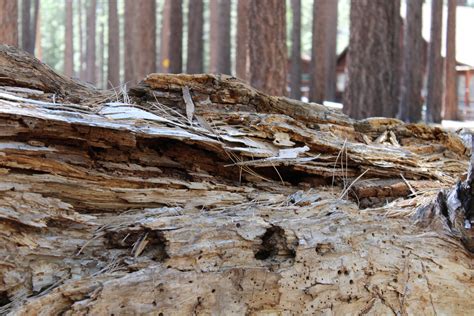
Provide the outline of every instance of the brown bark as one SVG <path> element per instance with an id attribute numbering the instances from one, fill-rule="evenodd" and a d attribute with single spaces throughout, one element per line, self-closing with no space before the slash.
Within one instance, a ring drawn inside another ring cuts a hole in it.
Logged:
<path id="1" fill-rule="evenodd" d="M 204 24 L 203 15 L 204 11 L 203 0 L 195 0 L 189 1 L 188 18 L 188 39 L 187 62 L 187 73 L 203 73 L 203 45 L 204 41 L 203 36 L 203 22 Z"/>
<path id="2" fill-rule="evenodd" d="M 260 89 L 266 93 L 274 95 L 286 95 L 287 79 L 287 58 L 286 35 L 286 16 L 285 1 L 275 0 L 262 0 L 260 1 L 251 1 L 250 6 L 249 26 L 250 30 L 249 54 L 250 58 L 250 82 L 255 88 Z"/>
<path id="3" fill-rule="evenodd" d="M 329 1 L 327 11 L 328 16 L 327 21 L 326 32 L 327 30 L 326 41 L 327 48 L 326 51 L 326 73 L 325 96 L 325 100 L 334 101 L 336 97 L 336 82 L 337 78 L 336 74 L 337 54 L 337 47 L 338 25 L 338 0 L 332 0 L 334 1 Z"/>
<path id="4" fill-rule="evenodd" d="M 65 40 L 64 63 L 64 74 L 69 77 L 72 77 L 74 73 L 74 58 L 73 35 L 73 0 L 66 0 L 65 21 Z"/>
<path id="5" fill-rule="evenodd" d="M 219 0 L 218 29 L 218 53 L 217 72 L 224 74 L 231 74 L 231 48 L 230 25 L 231 0 Z"/>
<path id="6" fill-rule="evenodd" d="M 474 177 L 472 171 L 463 184 L 456 184 L 469 165 L 469 150 L 457 134 L 420 124 L 404 124 L 397 120 L 380 118 L 355 121 L 335 110 L 290 99 L 265 95 L 230 77 L 207 75 L 152 75 L 128 93 L 134 105 L 110 105 L 103 101 L 118 98 L 114 93 L 97 90 L 60 75 L 24 53 L 0 45 L 0 84 L 7 93 L 0 94 L 0 165 L 3 170 L 0 199 L 1 314 L 24 315 L 134 315 L 138 314 L 191 315 L 246 315 L 250 314 L 305 315 L 433 315 L 461 315 L 474 308 L 472 297 L 473 228 L 472 203 Z M 189 101 L 195 106 L 191 124 L 181 124 Z M 163 118 L 163 104 L 172 110 Z M 53 92 L 58 103 L 50 103 Z M 183 91 L 189 96 L 183 102 Z"/>
<path id="7" fill-rule="evenodd" d="M 97 83 L 96 70 L 96 20 L 97 0 L 91 0 L 87 8 L 87 14 L 86 21 L 87 19 L 86 28 L 87 33 L 86 40 L 86 80 L 90 83 L 95 85 Z"/>
<path id="8" fill-rule="evenodd" d="M 292 24 L 292 43 L 291 58 L 290 81 L 290 96 L 295 99 L 300 100 L 301 98 L 301 75 L 302 77 L 301 68 L 301 0 L 292 0 L 291 4 L 292 6 L 293 21 Z"/>
<path id="9" fill-rule="evenodd" d="M 210 12 L 210 35 L 209 43 L 210 47 L 209 52 L 210 52 L 209 73 L 218 73 L 219 49 L 219 16 L 219 0 L 209 0 Z"/>
<path id="10" fill-rule="evenodd" d="M 34 53 L 34 46 L 32 46 L 32 36 L 35 36 L 32 32 L 31 22 L 31 0 L 22 0 L 21 19 L 22 28 L 21 29 L 21 37 L 22 43 L 21 47 L 26 51 L 32 54 Z"/>
<path id="11" fill-rule="evenodd" d="M 404 40 L 403 71 L 401 90 L 401 99 L 399 113 L 399 118 L 407 122 L 417 122 L 421 120 L 421 116 L 423 100 L 421 94 L 424 72 L 424 62 L 425 60 L 424 55 L 422 31 L 422 12 L 423 0 L 413 0 L 407 2 L 407 16 L 405 24 Z"/>
<path id="12" fill-rule="evenodd" d="M 125 18 L 124 25 L 124 83 L 134 85 L 135 75 L 135 63 L 134 56 L 135 20 L 135 0 L 125 0 L 125 8 L 124 14 Z"/>
<path id="13" fill-rule="evenodd" d="M 169 48 L 170 26 L 170 18 L 171 0 L 165 0 L 164 3 L 162 13 L 161 32 L 160 39 L 161 37 L 160 50 L 160 61 L 159 70 L 164 73 L 169 73 Z"/>
<path id="14" fill-rule="evenodd" d="M 458 120 L 458 105 L 457 84 L 456 61 L 456 0 L 448 0 L 447 34 L 446 39 L 445 81 L 445 86 L 444 113 L 443 118 L 449 120 Z"/>
<path id="15" fill-rule="evenodd" d="M 182 2 L 182 0 L 172 0 L 170 4 L 170 21 L 169 19 L 170 27 L 170 35 L 168 39 L 170 52 L 169 57 L 169 73 L 180 73 L 183 71 L 182 62 L 182 45 L 183 37 L 182 39 L 183 29 Z"/>
<path id="16" fill-rule="evenodd" d="M 244 81 L 248 81 L 249 77 L 248 75 L 249 69 L 249 46 L 249 8 L 250 0 L 238 0 L 237 7 L 237 23 L 236 46 L 236 76 Z"/>
<path id="17" fill-rule="evenodd" d="M 13 1 L 9 0 L 0 0 L 0 43 L 9 45 L 18 46 L 18 4 L 16 0 Z"/>
<path id="18" fill-rule="evenodd" d="M 364 118 L 374 116 L 381 116 L 394 117 L 398 108 L 399 84 L 400 40 L 399 36 L 400 24 L 400 0 L 388 1 L 383 0 L 365 1 L 351 0 L 350 21 L 351 27 L 348 57 L 348 78 L 344 106 L 344 112 L 355 118 Z"/>
<path id="19" fill-rule="evenodd" d="M 427 107 L 427 111 L 426 118 L 428 122 L 435 123 L 441 123 L 441 114 L 443 99 L 443 63 L 441 55 L 442 27 L 443 0 L 432 0 L 431 15 L 431 24 L 428 65 L 427 101 L 426 99 Z"/>
<path id="20" fill-rule="evenodd" d="M 134 68 L 135 73 L 134 78 L 135 82 L 142 80 L 147 75 L 156 71 L 156 5 L 155 0 L 134 0 L 136 20 L 135 18 L 135 26 L 133 54 L 132 54 L 135 63 Z"/>
<path id="21" fill-rule="evenodd" d="M 120 45 L 119 26 L 118 9 L 117 4 L 117 0 L 108 0 L 108 50 L 107 73 L 107 88 L 117 88 L 120 84 Z"/>

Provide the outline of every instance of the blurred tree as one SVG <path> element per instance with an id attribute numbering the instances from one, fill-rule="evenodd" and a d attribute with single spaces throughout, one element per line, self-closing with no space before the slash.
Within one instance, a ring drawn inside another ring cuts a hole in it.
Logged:
<path id="1" fill-rule="evenodd" d="M 85 52 L 84 37 L 84 18 L 83 11 L 84 9 L 83 4 L 83 0 L 78 0 L 78 17 L 79 39 L 79 76 L 80 80 L 86 80 L 86 76 L 85 71 L 86 70 L 85 65 L 86 61 L 85 56 L 86 56 Z"/>
<path id="2" fill-rule="evenodd" d="M 431 25 L 428 64 L 427 102 L 427 110 L 426 121 L 433 123 L 441 123 L 441 113 L 443 98 L 443 61 L 441 55 L 442 29 L 443 0 L 432 0 L 431 15 Z"/>
<path id="3" fill-rule="evenodd" d="M 327 10 L 328 15 L 326 28 L 327 34 L 325 41 L 327 46 L 326 53 L 326 76 L 325 95 L 325 99 L 333 102 L 336 98 L 336 84 L 337 76 L 336 78 L 337 52 L 338 21 L 338 0 L 333 0 L 329 2 Z"/>
<path id="4" fill-rule="evenodd" d="M 204 9 L 203 4 L 203 0 L 193 0 L 189 1 L 188 18 L 188 39 L 187 62 L 187 73 L 203 73 L 203 45 L 204 41 L 203 36 L 203 15 Z"/>
<path id="5" fill-rule="evenodd" d="M 32 54 L 34 53 L 34 45 L 32 45 L 34 36 L 32 27 L 31 14 L 31 0 L 22 0 L 21 9 L 21 24 L 22 26 L 21 31 L 22 49 Z"/>
<path id="6" fill-rule="evenodd" d="M 91 0 L 87 8 L 87 23 L 86 27 L 87 31 L 86 44 L 86 80 L 91 83 L 95 85 L 97 81 L 96 74 L 96 16 L 97 0 Z"/>
<path id="7" fill-rule="evenodd" d="M 250 37 L 249 41 L 250 71 L 250 81 L 253 86 L 271 95 L 286 95 L 287 79 L 287 57 L 286 34 L 286 6 L 285 1 L 277 0 L 260 0 L 250 2 L 249 23 Z"/>
<path id="8" fill-rule="evenodd" d="M 290 96 L 295 99 L 300 100 L 301 98 L 301 81 L 302 77 L 301 66 L 301 0 L 292 0 L 292 11 L 293 15 L 292 22 L 292 43 L 291 58 L 290 81 Z"/>
<path id="9" fill-rule="evenodd" d="M 164 73 L 169 73 L 169 41 L 168 39 L 170 35 L 170 18 L 171 0 L 165 0 L 163 5 L 162 16 L 160 43 L 160 61 L 159 70 Z"/>
<path id="10" fill-rule="evenodd" d="M 248 48 L 249 34 L 249 23 L 248 19 L 249 15 L 249 5 L 251 0 L 238 0 L 237 6 L 237 15 L 236 54 L 236 76 L 243 80 L 248 81 L 249 52 Z"/>
<path id="11" fill-rule="evenodd" d="M 73 38 L 74 34 L 73 31 L 73 4 L 72 0 L 66 0 L 65 23 L 65 39 L 64 62 L 64 74 L 69 77 L 72 77 L 74 73 L 74 57 Z"/>
<path id="12" fill-rule="evenodd" d="M 456 0 L 448 0 L 447 34 L 446 41 L 445 82 L 444 118 L 448 120 L 458 120 L 457 78 L 456 67 Z"/>
<path id="13" fill-rule="evenodd" d="M 183 23 L 182 4 L 182 0 L 172 0 L 170 4 L 170 21 L 169 19 L 170 26 L 170 30 L 168 39 L 169 51 L 170 51 L 169 58 L 169 73 L 182 73 L 182 43 Z"/>
<path id="14" fill-rule="evenodd" d="M 400 40 L 400 0 L 376 0 L 366 1 L 352 0 L 350 12 L 350 38 L 348 56 L 348 78 L 344 106 L 344 112 L 357 119 L 375 116 L 395 117 L 398 107 L 399 86 Z"/>
<path id="15" fill-rule="evenodd" d="M 120 86 L 120 47 L 119 24 L 118 11 L 117 0 L 108 0 L 108 50 L 107 83 L 107 87 L 111 87 L 114 88 Z"/>
<path id="16" fill-rule="evenodd" d="M 219 0 L 209 0 L 210 16 L 210 38 L 209 42 L 210 48 L 210 54 L 209 73 L 218 73 L 219 49 L 219 7 Z"/>
<path id="17" fill-rule="evenodd" d="M 218 26 L 218 55 L 217 72 L 225 74 L 231 74 L 231 49 L 230 26 L 231 0 L 220 0 L 219 3 Z"/>
<path id="18" fill-rule="evenodd" d="M 0 43 L 9 45 L 18 46 L 18 4 L 16 0 L 0 0 Z"/>
<path id="19" fill-rule="evenodd" d="M 37 29 L 39 21 L 39 16 L 40 0 L 34 0 L 33 15 L 33 20 L 29 23 L 31 23 L 30 28 L 30 37 L 29 46 L 26 50 L 32 54 L 35 54 L 36 40 Z"/>
<path id="20" fill-rule="evenodd" d="M 135 0 L 125 0 L 124 17 L 125 17 L 124 26 L 124 83 L 131 83 L 135 80 L 134 53 L 134 41 L 135 33 L 134 35 L 135 13 Z"/>
<path id="21" fill-rule="evenodd" d="M 407 2 L 407 15 L 405 24 L 404 37 L 403 66 L 403 71 L 399 112 L 399 118 L 407 122 L 417 122 L 421 120 L 422 105 L 423 103 L 421 92 L 423 83 L 424 69 L 423 61 L 426 59 L 423 56 L 424 51 L 423 47 L 422 26 L 422 12 L 423 0 L 411 0 Z"/>
<path id="22" fill-rule="evenodd" d="M 135 25 L 133 50 L 134 68 L 134 82 L 137 82 L 141 80 L 147 75 L 156 71 L 156 4 L 155 0 L 134 0 L 135 8 Z M 181 2 L 175 0 L 172 2 Z"/>

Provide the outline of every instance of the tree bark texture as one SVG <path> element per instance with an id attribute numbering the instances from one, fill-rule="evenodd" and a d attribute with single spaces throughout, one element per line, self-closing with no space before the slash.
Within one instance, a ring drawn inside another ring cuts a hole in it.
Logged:
<path id="1" fill-rule="evenodd" d="M 96 69 L 97 65 L 96 54 L 96 20 L 97 0 L 91 0 L 87 8 L 87 14 L 86 21 L 87 19 L 86 28 L 87 33 L 86 40 L 86 80 L 90 83 L 94 85 L 97 83 Z"/>
<path id="2" fill-rule="evenodd" d="M 117 0 L 108 0 L 108 55 L 107 78 L 107 88 L 115 88 L 119 87 L 120 83 L 120 39 L 118 9 L 117 4 Z"/>
<path id="3" fill-rule="evenodd" d="M 193 74 L 194 73 L 204 73 L 203 60 L 203 51 L 204 47 L 203 30 L 204 21 L 203 19 L 204 9 L 203 0 L 197 0 L 193 1 L 189 1 L 188 18 L 188 40 L 187 63 L 187 73 Z"/>
<path id="4" fill-rule="evenodd" d="M 247 81 L 249 80 L 249 16 L 250 0 L 239 0 L 237 4 L 237 18 L 238 16 L 237 23 L 236 46 L 236 76 L 242 80 Z"/>
<path id="5" fill-rule="evenodd" d="M 407 2 L 407 15 L 404 32 L 403 67 L 399 116 L 403 120 L 407 122 L 417 122 L 421 120 L 423 100 L 421 94 L 423 85 L 424 69 L 425 71 L 424 62 L 427 59 L 422 55 L 426 52 L 423 48 L 422 25 L 422 14 L 423 0 L 413 0 Z"/>
<path id="6" fill-rule="evenodd" d="M 16 46 L 18 45 L 18 2 L 9 0 L 0 0 L 0 43 L 5 44 Z"/>
<path id="7" fill-rule="evenodd" d="M 231 36 L 230 32 L 231 28 L 230 24 L 231 20 L 231 0 L 219 0 L 218 29 L 218 53 L 217 72 L 224 74 L 231 74 Z"/>
<path id="8" fill-rule="evenodd" d="M 448 6 L 446 46 L 445 73 L 445 86 L 444 113 L 443 118 L 447 120 L 458 120 L 458 98 L 457 83 L 456 60 L 456 6 L 457 8 L 456 0 L 448 0 Z"/>
<path id="9" fill-rule="evenodd" d="M 343 111 L 354 118 L 364 118 L 372 116 L 381 116 L 394 117 L 398 111 L 400 78 L 399 74 L 400 54 L 400 40 L 399 36 L 400 24 L 400 0 L 388 1 L 382 0 L 366 1 L 352 0 L 350 15 L 351 29 L 348 56 L 348 80 Z"/>
<path id="10" fill-rule="evenodd" d="M 168 39 L 169 45 L 169 73 L 181 73 L 183 70 L 182 52 L 183 52 L 182 44 L 183 22 L 182 4 L 182 0 L 171 0 L 170 3 L 170 35 Z"/>
<path id="11" fill-rule="evenodd" d="M 64 75 L 71 77 L 74 75 L 74 53 L 73 38 L 74 34 L 73 29 L 73 0 L 66 0 L 65 23 L 65 40 L 64 63 Z"/>
<path id="12" fill-rule="evenodd" d="M 256 88 L 273 95 L 286 95 L 287 85 L 287 58 L 286 35 L 286 6 L 284 1 L 274 0 L 264 0 L 260 1 L 250 1 L 249 30 L 250 38 L 249 42 L 250 82 Z"/>
<path id="13" fill-rule="evenodd" d="M 433 123 L 440 123 L 442 119 L 441 114 L 443 99 L 443 61 L 441 55 L 442 29 L 443 0 L 432 0 L 431 11 L 431 24 L 428 63 L 427 101 L 426 99 L 427 106 L 426 121 Z"/>
<path id="14" fill-rule="evenodd" d="M 152 74 L 130 91 L 127 105 L 108 104 L 118 97 L 112 92 L 99 90 L 57 74 L 30 56 L 6 46 L 0 46 L 0 141 L 0 229 L 0 313 L 19 315 L 90 314 L 94 315 L 181 314 L 289 314 L 458 315 L 474 309 L 472 268 L 474 245 L 471 225 L 472 171 L 464 182 L 456 185 L 469 166 L 470 148 L 454 133 L 421 124 L 405 124 L 397 119 L 377 118 L 355 121 L 336 110 L 281 97 L 268 96 L 229 76 Z M 189 122 L 181 118 L 189 113 Z"/>
<path id="15" fill-rule="evenodd" d="M 290 96 L 294 99 L 301 100 L 301 82 L 302 78 L 301 63 L 301 0 L 292 0 L 291 4 L 292 6 L 293 21 L 292 22 L 292 41 L 291 58 L 290 81 Z"/>

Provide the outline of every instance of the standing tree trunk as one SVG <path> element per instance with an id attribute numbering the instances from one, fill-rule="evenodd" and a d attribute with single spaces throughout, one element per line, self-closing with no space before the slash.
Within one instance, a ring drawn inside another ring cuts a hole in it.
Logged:
<path id="1" fill-rule="evenodd" d="M 301 98 L 301 32 L 301 0 L 292 0 L 293 25 L 292 26 L 292 45 L 290 77 L 290 96 L 295 99 L 300 100 Z"/>
<path id="2" fill-rule="evenodd" d="M 105 27 L 103 23 L 100 23 L 99 27 L 99 31 L 98 38 L 99 36 L 98 49 L 98 54 L 99 54 L 97 62 L 97 75 L 96 73 L 97 79 L 97 87 L 103 89 L 107 86 L 104 83 L 104 67 L 105 63 L 104 52 L 105 39 L 105 35 L 104 31 Z"/>
<path id="3" fill-rule="evenodd" d="M 35 53 L 30 49 L 32 48 L 31 44 L 32 40 L 31 15 L 31 0 L 23 0 L 22 3 L 21 18 L 22 30 L 21 28 L 22 45 L 22 49 L 23 49 L 31 54 Z"/>
<path id="4" fill-rule="evenodd" d="M 134 80 L 137 82 L 143 79 L 147 75 L 156 71 L 156 5 L 155 0 L 135 0 L 134 4 L 136 6 L 135 10 L 136 17 L 135 22 L 136 31 L 134 34 L 134 50 L 132 55 L 135 62 L 135 75 Z"/>
<path id="5" fill-rule="evenodd" d="M 182 5 L 182 0 L 172 0 L 170 6 L 170 35 L 168 39 L 169 43 L 170 57 L 169 55 L 170 64 L 169 73 L 182 73 L 182 38 L 183 28 Z"/>
<path id="6" fill-rule="evenodd" d="M 428 122 L 435 123 L 441 123 L 441 115 L 443 92 L 443 63 L 441 55 L 442 29 L 443 0 L 432 0 L 431 15 L 431 26 L 429 50 L 428 67 L 427 99 L 427 111 L 426 118 Z"/>
<path id="7" fill-rule="evenodd" d="M 124 83 L 132 83 L 134 79 L 135 68 L 134 53 L 134 40 L 135 34 L 134 30 L 135 18 L 135 5 L 134 0 L 125 0 L 125 10 L 124 17 L 125 15 L 124 30 L 124 68 Z"/>
<path id="8" fill-rule="evenodd" d="M 344 106 L 344 112 L 355 118 L 364 118 L 374 116 L 382 116 L 391 117 L 395 115 L 398 108 L 400 44 L 399 38 L 400 22 L 400 1 L 373 0 L 367 1 L 351 0 L 350 20 L 351 26 L 348 56 L 348 81 Z"/>
<path id="9" fill-rule="evenodd" d="M 39 14 L 40 0 L 34 0 L 33 15 L 33 19 L 31 23 L 30 34 L 30 41 L 29 43 L 30 47 L 26 50 L 32 54 L 35 54 L 36 40 L 37 29 L 39 21 L 38 22 L 39 16 Z"/>
<path id="10" fill-rule="evenodd" d="M 107 87 L 111 87 L 114 88 L 120 86 L 120 48 L 119 25 L 118 11 L 117 4 L 117 0 L 109 0 L 108 15 L 109 13 L 108 22 L 108 56 L 107 79 Z"/>
<path id="11" fill-rule="evenodd" d="M 422 18 L 422 12 L 423 0 L 411 0 L 407 2 L 407 15 L 405 27 L 404 38 L 403 73 L 401 91 L 401 99 L 399 111 L 399 118 L 407 122 L 417 122 L 421 120 L 422 102 L 423 104 L 421 93 L 423 82 L 423 73 L 424 69 L 423 64 L 423 55 Z"/>
<path id="12" fill-rule="evenodd" d="M 73 37 L 73 4 L 72 0 L 66 0 L 66 5 L 65 28 L 65 40 L 64 63 L 64 74 L 69 77 L 72 77 L 74 73 L 74 60 Z"/>
<path id="13" fill-rule="evenodd" d="M 80 51 L 79 58 L 79 78 L 84 81 L 86 80 L 85 68 L 86 58 L 84 40 L 84 29 L 83 24 L 84 26 L 83 4 L 83 0 L 79 0 L 78 5 L 78 15 L 79 23 L 78 21 L 79 31 L 79 53 Z"/>
<path id="14" fill-rule="evenodd" d="M 170 25 L 170 18 L 171 0 L 165 0 L 162 12 L 161 34 L 160 39 L 161 37 L 160 50 L 160 61 L 159 70 L 164 73 L 169 73 L 169 47 Z"/>
<path id="15" fill-rule="evenodd" d="M 451 120 L 457 120 L 458 118 L 457 77 L 456 68 L 456 0 L 448 0 L 447 34 L 446 41 L 445 82 L 445 91 L 444 114 L 444 119 Z"/>
<path id="16" fill-rule="evenodd" d="M 18 46 L 18 4 L 16 0 L 0 0 L 0 43 L 9 45 Z"/>
<path id="17" fill-rule="evenodd" d="M 41 38 L 42 40 L 41 27 L 41 2 L 38 0 L 36 1 L 35 14 L 35 31 L 35 50 L 34 48 L 35 53 L 35 57 L 39 59 L 40 61 L 42 58 L 42 45 Z"/>
<path id="18" fill-rule="evenodd" d="M 204 10 L 203 5 L 203 0 L 193 0 L 189 1 L 188 20 L 188 39 L 187 62 L 187 73 L 193 74 L 194 73 L 203 73 L 203 14 Z"/>
<path id="19" fill-rule="evenodd" d="M 218 71 L 219 47 L 220 43 L 219 42 L 219 0 L 209 0 L 210 12 L 210 38 L 209 42 L 210 48 L 210 56 L 209 73 L 217 73 Z"/>
<path id="20" fill-rule="evenodd" d="M 238 0 L 237 26 L 236 45 L 236 76 L 244 81 L 248 81 L 249 51 L 249 46 L 248 48 L 249 40 L 249 0 Z"/>
<path id="21" fill-rule="evenodd" d="M 86 27 L 87 31 L 86 48 L 86 80 L 91 83 L 95 85 L 97 80 L 96 75 L 96 14 L 97 0 L 91 0 L 88 7 L 87 14 L 87 23 Z"/>
<path id="22" fill-rule="evenodd" d="M 218 25 L 218 55 L 217 72 L 225 74 L 231 74 L 231 49 L 230 24 L 231 2 L 230 0 L 220 0 L 219 4 Z"/>
<path id="23" fill-rule="evenodd" d="M 261 0 L 250 2 L 250 10 L 249 24 L 250 32 L 249 52 L 250 60 L 250 83 L 256 88 L 273 95 L 286 95 L 287 79 L 287 58 L 286 35 L 286 9 L 285 1 L 277 0 Z"/>
<path id="24" fill-rule="evenodd" d="M 326 100 L 334 101 L 336 97 L 336 85 L 337 75 L 336 71 L 337 61 L 337 48 L 338 26 L 338 0 L 333 0 L 328 2 L 327 13 L 328 13 L 326 29 L 326 43 L 327 47 L 326 52 L 326 74 L 325 97 Z"/>

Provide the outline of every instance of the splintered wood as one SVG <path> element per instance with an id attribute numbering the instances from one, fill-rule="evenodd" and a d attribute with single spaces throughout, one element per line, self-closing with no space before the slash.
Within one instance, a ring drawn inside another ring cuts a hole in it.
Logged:
<path id="1" fill-rule="evenodd" d="M 152 74 L 129 92 L 103 92 L 58 75 L 31 57 L 12 48 L 0 46 L 0 313 L 19 315 L 172 315 L 213 314 L 217 315 L 382 314 L 408 315 L 467 314 L 474 309 L 473 246 L 471 199 L 472 177 L 467 177 L 470 149 L 459 135 L 421 124 L 406 124 L 394 119 L 374 118 L 356 122 L 335 109 L 262 94 L 233 77 L 206 75 L 172 75 Z"/>

